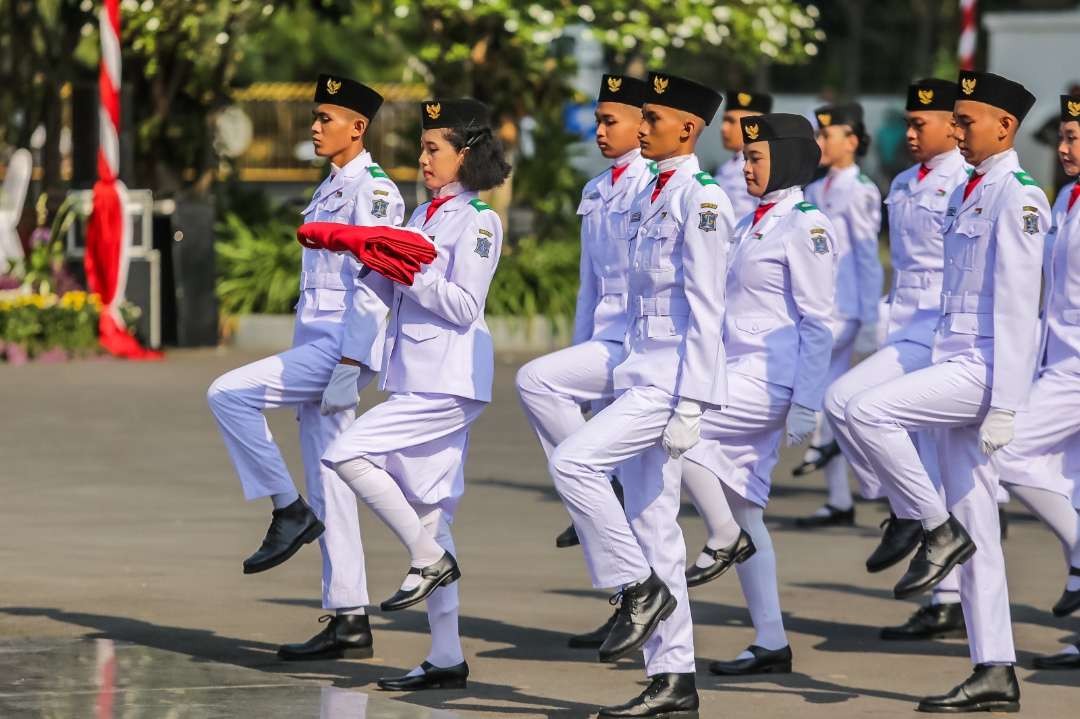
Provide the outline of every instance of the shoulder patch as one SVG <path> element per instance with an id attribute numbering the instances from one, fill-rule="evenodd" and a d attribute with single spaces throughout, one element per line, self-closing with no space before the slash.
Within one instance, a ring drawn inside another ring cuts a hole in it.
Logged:
<path id="1" fill-rule="evenodd" d="M 478 198 L 476 198 L 467 203 L 472 207 L 479 212 L 486 210 L 490 210 L 491 208 L 488 204 Z"/>
<path id="2" fill-rule="evenodd" d="M 377 165 L 371 165 L 366 168 L 371 176 L 375 178 L 388 178 L 388 175 Z"/>
<path id="3" fill-rule="evenodd" d="M 813 203 L 806 201 L 795 204 L 795 209 L 805 213 L 812 211 L 818 210 L 817 206 Z"/>
<path id="4" fill-rule="evenodd" d="M 702 171 L 694 175 L 694 177 L 701 186 L 717 185 L 718 184 L 709 172 Z"/>
<path id="5" fill-rule="evenodd" d="M 1036 180 L 1025 171 L 1019 171 L 1012 174 L 1021 185 L 1030 186 L 1038 185 L 1037 184 Z"/>

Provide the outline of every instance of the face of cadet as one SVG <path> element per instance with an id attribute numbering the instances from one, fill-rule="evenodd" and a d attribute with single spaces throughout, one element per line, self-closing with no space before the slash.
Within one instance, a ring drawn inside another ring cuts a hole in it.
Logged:
<path id="1" fill-rule="evenodd" d="M 765 141 L 760 141 L 747 144 L 742 148 L 745 161 L 743 171 L 748 191 L 751 196 L 760 198 L 765 195 L 770 178 L 770 163 L 771 153 L 769 144 Z"/>
<path id="2" fill-rule="evenodd" d="M 1015 117 L 998 108 L 984 103 L 967 100 L 958 100 L 953 108 L 957 126 L 956 134 L 960 151 L 969 164 L 976 166 L 989 157 L 1009 149 L 1012 145 L 1014 136 L 1019 123 Z"/>
<path id="3" fill-rule="evenodd" d="M 347 153 L 362 136 L 368 121 L 361 115 L 347 108 L 329 104 L 319 104 L 312 111 L 311 135 L 315 154 L 320 157 L 333 159 Z"/>
<path id="4" fill-rule="evenodd" d="M 664 106 L 646 103 L 642 109 L 642 120 L 638 129 L 637 136 L 644 158 L 659 161 L 693 151 L 694 142 L 704 121 L 689 113 Z"/>
<path id="5" fill-rule="evenodd" d="M 597 145 L 605 158 L 612 159 L 617 158 L 638 147 L 637 132 L 643 118 L 639 108 L 621 103 L 611 102 L 600 102 L 595 112 L 596 122 L 595 136 Z"/>
<path id="6" fill-rule="evenodd" d="M 858 139 L 850 127 L 845 125 L 831 125 L 824 127 L 820 127 L 817 134 L 817 141 L 821 151 L 820 166 L 843 168 L 854 164 L 858 143 Z"/>
<path id="7" fill-rule="evenodd" d="M 906 134 L 907 149 L 916 162 L 922 163 L 956 147 L 956 126 L 953 114 L 945 111 L 907 111 L 906 116 L 907 129 Z"/>
<path id="8" fill-rule="evenodd" d="M 1077 177 L 1080 173 L 1080 121 L 1070 121 L 1060 123 L 1059 134 L 1058 154 L 1065 173 L 1070 177 Z"/>
<path id="9" fill-rule="evenodd" d="M 761 114 L 759 113 L 743 110 L 729 110 L 723 113 L 720 130 L 722 143 L 725 150 L 732 152 L 737 152 L 743 150 L 743 136 L 740 122 L 741 118 Z"/>
<path id="10" fill-rule="evenodd" d="M 426 129 L 421 136 L 421 145 L 422 149 L 419 159 L 419 165 L 422 172 L 424 184 L 430 190 L 434 191 L 458 180 L 459 172 L 464 160 L 466 149 L 458 150 L 447 140 L 447 129 Z"/>

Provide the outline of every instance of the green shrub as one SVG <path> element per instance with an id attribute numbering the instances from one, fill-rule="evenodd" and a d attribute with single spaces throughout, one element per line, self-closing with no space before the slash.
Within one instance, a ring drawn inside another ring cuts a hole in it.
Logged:
<path id="1" fill-rule="evenodd" d="M 551 318 L 573 316 L 576 300 L 580 253 L 580 242 L 576 239 L 552 239 L 540 242 L 529 236 L 521 240 L 516 246 L 505 248 L 489 292 L 486 308 L 491 315 L 531 316 L 542 315 Z"/>
<path id="2" fill-rule="evenodd" d="M 295 213 L 290 213 L 291 221 L 282 215 L 270 217 L 260 224 L 250 224 L 233 212 L 228 212 L 217 226 L 216 248 L 218 275 L 216 290 L 222 312 L 227 315 L 259 313 L 286 314 L 292 311 L 298 297 L 302 250 L 295 237 L 297 222 Z"/>

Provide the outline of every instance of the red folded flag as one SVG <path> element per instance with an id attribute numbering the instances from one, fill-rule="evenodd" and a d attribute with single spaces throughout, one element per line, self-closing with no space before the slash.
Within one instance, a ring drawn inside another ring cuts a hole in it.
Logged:
<path id="1" fill-rule="evenodd" d="M 364 227 L 322 222 L 303 224 L 297 231 L 298 242 L 309 248 L 351 253 L 366 266 L 393 281 L 406 285 L 411 285 L 415 274 L 421 270 L 421 266 L 433 262 L 437 255 L 435 247 L 429 239 L 417 231 L 387 226 Z"/>

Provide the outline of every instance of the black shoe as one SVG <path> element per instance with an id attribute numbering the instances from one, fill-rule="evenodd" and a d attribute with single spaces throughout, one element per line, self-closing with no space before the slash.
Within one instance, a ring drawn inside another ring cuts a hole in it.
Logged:
<path id="1" fill-rule="evenodd" d="M 805 517 L 797 518 L 795 521 L 796 526 L 802 528 L 819 528 L 835 526 L 854 526 L 855 509 L 854 505 L 846 510 L 838 509 L 826 503 L 823 507 L 828 511 L 828 515 L 812 515 Z"/>
<path id="2" fill-rule="evenodd" d="M 619 611 L 617 609 L 603 625 L 593 631 L 572 636 L 568 641 L 568 647 L 576 649 L 597 649 L 601 646 L 610 633 L 619 615 Z"/>
<path id="3" fill-rule="evenodd" d="M 946 638 L 966 638 L 966 629 L 961 605 L 957 603 L 945 603 L 920 607 L 903 625 L 883 628 L 880 632 L 880 639 L 892 641 L 941 639 Z"/>
<path id="4" fill-rule="evenodd" d="M 600 709 L 597 719 L 634 718 L 677 719 L 698 719 L 699 698 L 696 689 L 694 673 L 669 673 L 653 675 L 648 688 L 636 698 L 624 704 Z"/>
<path id="5" fill-rule="evenodd" d="M 301 497 L 285 508 L 273 510 L 271 523 L 260 548 L 243 562 L 243 574 L 252 574 L 268 570 L 283 563 L 293 556 L 302 546 L 319 538 L 324 531 L 324 525 Z"/>
<path id="6" fill-rule="evenodd" d="M 905 574 L 894 587 L 894 596 L 898 599 L 904 599 L 930 589 L 941 581 L 954 567 L 967 561 L 976 551 L 975 545 L 964 528 L 951 514 L 948 521 L 931 532 L 924 532 L 922 541 Z"/>
<path id="7" fill-rule="evenodd" d="M 666 585 L 652 571 L 646 580 L 629 586 L 611 598 L 611 604 L 620 604 L 616 619 L 611 630 L 598 651 L 600 662 L 613 662 L 641 648 L 653 633 L 661 621 L 667 619 L 675 609 L 677 602 Z"/>
<path id="8" fill-rule="evenodd" d="M 1003 543 L 1008 537 L 1008 530 L 1009 524 L 1006 512 L 1003 505 L 998 505 L 999 522 L 1000 532 L 1000 537 Z"/>
<path id="9" fill-rule="evenodd" d="M 555 540 L 555 544 L 557 548 L 568 548 L 574 546 L 581 544 L 580 543 L 575 526 L 572 524 L 558 535 Z"/>
<path id="10" fill-rule="evenodd" d="M 306 642 L 298 644 L 285 644 L 278 648 L 278 658 L 289 661 L 335 659 L 365 659 L 373 657 L 373 642 L 368 615 L 325 615 L 319 618 L 320 623 L 329 622 L 328 626 Z"/>
<path id="11" fill-rule="evenodd" d="M 1070 590 L 1066 589 L 1052 608 L 1052 613 L 1057 617 L 1065 617 L 1080 609 L 1080 589 L 1076 590 Z M 1069 576 L 1080 577 L 1080 568 L 1076 567 L 1070 567 Z"/>
<path id="12" fill-rule="evenodd" d="M 793 469 L 792 474 L 795 477 L 799 477 L 809 474 L 822 468 L 828 464 L 832 459 L 841 453 L 840 448 L 836 440 L 826 445 L 820 446 L 810 445 L 809 450 L 816 452 L 816 457 L 810 461 L 805 460 Z"/>
<path id="13" fill-rule="evenodd" d="M 747 650 L 754 656 L 750 658 L 711 662 L 709 666 L 710 673 L 725 676 L 738 676 L 762 674 L 772 674 L 791 673 L 793 655 L 789 645 L 778 650 L 769 650 L 756 645 L 750 645 Z"/>
<path id="14" fill-rule="evenodd" d="M 1080 669 L 1080 654 L 1072 653 L 1061 653 L 1052 655 L 1036 656 L 1034 659 L 1034 667 L 1040 669 Z M 1080 643 L 1076 646 L 1080 650 Z"/>
<path id="15" fill-rule="evenodd" d="M 410 567 L 408 574 L 420 574 L 421 580 L 417 586 L 408 591 L 399 589 L 390 599 L 383 601 L 380 605 L 381 611 L 395 611 L 404 609 L 414 605 L 424 600 L 439 587 L 448 585 L 458 580 L 461 574 L 454 557 L 448 553 L 444 553 L 440 560 L 433 564 L 423 568 Z"/>
<path id="16" fill-rule="evenodd" d="M 922 526 L 920 521 L 911 519 L 902 519 L 891 513 L 889 517 L 880 524 L 884 531 L 880 542 L 866 561 L 867 572 L 873 573 L 880 572 L 893 566 L 915 551 L 922 537 Z"/>
<path id="17" fill-rule="evenodd" d="M 1018 712 L 1020 707 L 1020 692 L 1013 665 L 993 665 L 981 664 L 976 666 L 970 677 L 945 695 L 924 698 L 917 706 L 917 711 L 932 713 L 1006 712 L 1011 713 Z"/>
<path id="18" fill-rule="evenodd" d="M 718 578 L 731 568 L 734 564 L 742 563 L 755 554 L 756 548 L 750 536 L 744 530 L 740 530 L 740 534 L 734 543 L 727 547 L 716 550 L 712 549 L 706 545 L 701 552 L 709 555 L 714 559 L 714 563 L 704 568 L 693 565 L 686 569 L 686 582 L 688 587 L 695 587 L 703 585 Z"/>
<path id="19" fill-rule="evenodd" d="M 384 678 L 377 680 L 377 685 L 380 689 L 390 691 L 412 691 L 434 689 L 466 689 L 469 670 L 466 662 L 447 668 L 439 668 L 425 661 L 419 667 L 424 671 L 421 675 Z"/>

